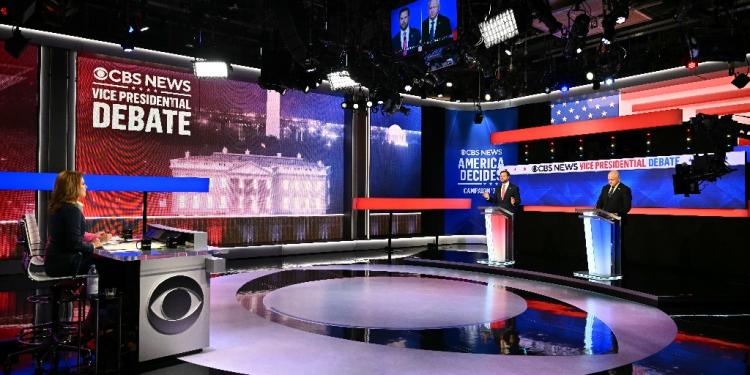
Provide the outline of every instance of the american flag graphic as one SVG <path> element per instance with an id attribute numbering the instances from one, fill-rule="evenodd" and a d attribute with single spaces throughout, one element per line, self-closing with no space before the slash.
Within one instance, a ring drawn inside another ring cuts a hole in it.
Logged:
<path id="1" fill-rule="evenodd" d="M 592 94 L 562 99 L 550 102 L 551 110 L 551 125 L 557 125 L 575 122 L 606 118 L 619 117 L 619 92 L 615 91 L 608 91 L 599 93 Z"/>

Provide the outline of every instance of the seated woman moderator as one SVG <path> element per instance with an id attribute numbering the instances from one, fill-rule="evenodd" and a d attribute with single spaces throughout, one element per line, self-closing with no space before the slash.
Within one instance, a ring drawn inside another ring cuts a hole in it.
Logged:
<path id="1" fill-rule="evenodd" d="M 64 171 L 57 176 L 51 196 L 48 208 L 50 213 L 49 224 L 50 239 L 46 251 L 44 268 L 47 274 L 54 277 L 65 276 L 72 276 L 78 274 L 85 274 L 93 262 L 93 252 L 95 247 L 101 247 L 101 242 L 99 238 L 95 238 L 89 243 L 84 242 L 84 236 L 87 226 L 82 210 L 82 205 L 77 200 L 86 196 L 86 187 L 82 173 L 73 171 Z"/>

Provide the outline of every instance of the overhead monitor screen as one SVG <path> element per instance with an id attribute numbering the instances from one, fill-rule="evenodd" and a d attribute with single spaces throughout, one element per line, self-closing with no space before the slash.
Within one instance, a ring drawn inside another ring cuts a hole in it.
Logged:
<path id="1" fill-rule="evenodd" d="M 420 0 L 395 9 L 391 13 L 392 57 L 403 57 L 445 45 L 457 39 L 457 7 L 456 0 Z"/>

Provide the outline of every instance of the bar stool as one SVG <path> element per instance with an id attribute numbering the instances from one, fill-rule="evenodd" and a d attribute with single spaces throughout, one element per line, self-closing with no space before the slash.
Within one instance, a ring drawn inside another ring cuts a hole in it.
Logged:
<path id="1" fill-rule="evenodd" d="M 35 218 L 32 214 L 26 214 L 19 223 L 23 232 L 23 237 L 26 242 L 22 265 L 25 272 L 31 280 L 39 283 L 54 282 L 51 295 L 37 295 L 27 298 L 30 303 L 49 303 L 51 307 L 51 321 L 47 323 L 37 324 L 22 328 L 17 341 L 28 348 L 7 356 L 3 369 L 4 375 L 10 375 L 12 368 L 13 359 L 25 354 L 34 354 L 36 361 L 35 375 L 44 373 L 43 362 L 45 357 L 50 356 L 50 373 L 56 373 L 58 366 L 57 354 L 61 351 L 76 352 L 78 374 L 82 367 L 88 367 L 91 361 L 91 350 L 81 347 L 80 338 L 80 330 L 82 322 L 82 300 L 78 298 L 62 298 L 64 287 L 60 282 L 70 280 L 85 278 L 85 275 L 58 277 L 52 277 L 47 275 L 44 270 L 44 254 L 45 244 L 41 243 Z M 60 322 L 60 303 L 78 301 L 78 317 L 76 321 Z M 78 343 L 73 346 L 74 336 Z"/>

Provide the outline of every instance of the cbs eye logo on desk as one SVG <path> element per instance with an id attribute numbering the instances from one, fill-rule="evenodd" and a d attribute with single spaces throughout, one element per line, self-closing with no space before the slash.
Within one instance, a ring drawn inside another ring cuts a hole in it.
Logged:
<path id="1" fill-rule="evenodd" d="M 196 281 L 189 277 L 183 276 L 175 276 L 165 280 L 154 289 L 149 298 L 148 307 L 148 319 L 153 328 L 162 334 L 173 335 L 181 333 L 187 330 L 196 322 L 202 311 L 204 295 L 200 286 Z"/>

